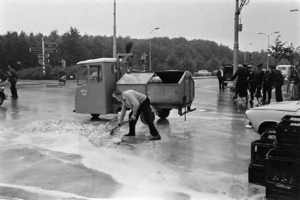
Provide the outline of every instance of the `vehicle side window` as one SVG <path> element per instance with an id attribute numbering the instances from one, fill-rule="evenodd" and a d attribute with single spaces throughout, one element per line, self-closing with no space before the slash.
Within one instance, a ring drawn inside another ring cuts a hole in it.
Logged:
<path id="1" fill-rule="evenodd" d="M 77 74 L 78 72 L 77 77 L 77 84 L 79 85 L 86 84 L 88 82 L 87 75 L 87 66 L 79 66 L 77 69 Z"/>
<path id="2" fill-rule="evenodd" d="M 102 69 L 101 65 L 91 65 L 89 69 L 90 78 L 90 82 L 93 83 L 103 82 L 102 81 Z"/>

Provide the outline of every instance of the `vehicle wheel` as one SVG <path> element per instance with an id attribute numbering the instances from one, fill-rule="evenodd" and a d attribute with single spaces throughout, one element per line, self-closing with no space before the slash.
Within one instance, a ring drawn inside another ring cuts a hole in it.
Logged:
<path id="1" fill-rule="evenodd" d="M 100 115 L 101 114 L 91 114 L 93 120 L 94 119 L 98 119 Z"/>
<path id="2" fill-rule="evenodd" d="M 141 113 L 140 116 L 141 121 L 145 124 L 147 124 L 147 122 L 145 120 L 143 113 Z M 151 111 L 150 114 L 151 112 L 151 119 L 153 123 L 155 119 L 155 114 Z"/>
<path id="3" fill-rule="evenodd" d="M 158 116 L 163 119 L 165 119 L 169 116 L 170 112 L 170 109 L 160 109 L 158 112 Z"/>
<path id="4" fill-rule="evenodd" d="M 267 131 L 269 132 L 273 132 L 276 133 L 276 128 L 277 124 L 275 122 L 272 122 L 264 124 L 259 130 L 259 133 L 260 135 Z"/>

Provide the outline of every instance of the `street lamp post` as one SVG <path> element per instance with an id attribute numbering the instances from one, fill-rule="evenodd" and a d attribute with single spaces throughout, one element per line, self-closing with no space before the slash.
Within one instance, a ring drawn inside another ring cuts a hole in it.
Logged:
<path id="1" fill-rule="evenodd" d="M 268 38 L 268 49 L 269 47 L 269 37 L 274 34 L 276 33 L 276 34 L 280 32 L 278 31 L 276 31 L 270 34 L 260 33 L 258 34 L 261 34 L 266 35 Z M 267 55 L 267 69 L 269 69 L 269 52 Z"/>
<path id="2" fill-rule="evenodd" d="M 245 49 L 244 52 L 244 63 L 246 63 L 246 48 L 248 45 L 252 45 L 252 43 L 250 43 L 244 46 L 246 47 L 243 49 Z"/>
<path id="3" fill-rule="evenodd" d="M 154 28 L 150 33 L 150 38 L 149 51 L 149 72 L 150 72 L 152 68 L 151 57 L 151 34 L 154 30 L 158 30 L 160 28 L 158 27 Z"/>

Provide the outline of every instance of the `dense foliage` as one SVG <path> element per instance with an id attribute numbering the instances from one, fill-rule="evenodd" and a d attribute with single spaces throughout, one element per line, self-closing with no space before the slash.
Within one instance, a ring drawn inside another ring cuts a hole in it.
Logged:
<path id="1" fill-rule="evenodd" d="M 56 78 L 56 73 L 61 65 L 61 59 L 66 60 L 68 73 L 75 74 L 75 69 L 74 65 L 79 61 L 96 58 L 105 57 L 113 57 L 113 36 L 103 36 L 81 35 L 77 29 L 71 27 L 69 31 L 60 36 L 56 30 L 47 35 L 21 32 L 19 35 L 17 32 L 8 32 L 4 35 L 0 35 L 0 69 L 6 72 L 8 64 L 12 64 L 19 73 L 20 78 L 33 79 L 50 78 L 48 79 Z M 160 71 L 168 69 L 173 69 L 188 70 L 192 73 L 201 69 L 205 69 L 211 71 L 218 69 L 221 63 L 232 63 L 233 57 L 233 50 L 226 46 L 217 44 L 216 42 L 198 39 L 196 40 L 188 40 L 182 37 L 171 39 L 167 37 L 157 38 L 151 38 L 152 66 L 152 71 Z M 117 53 L 125 53 L 126 44 L 131 41 L 133 44 L 131 51 L 135 55 L 132 63 L 135 68 L 141 68 L 143 64 L 141 58 L 143 53 L 149 54 L 149 39 L 135 39 L 128 37 L 123 37 L 119 36 L 117 39 Z M 47 42 L 53 42 L 57 44 L 57 52 L 50 54 L 50 63 L 46 67 L 46 76 L 42 77 L 42 67 L 38 63 L 38 53 L 33 53 L 29 51 L 30 47 L 42 47 L 42 38 Z M 253 64 L 262 63 L 266 63 L 267 52 L 251 52 Z M 244 63 L 244 52 L 239 52 L 239 63 Z M 248 63 L 250 54 L 248 51 L 247 58 Z"/>

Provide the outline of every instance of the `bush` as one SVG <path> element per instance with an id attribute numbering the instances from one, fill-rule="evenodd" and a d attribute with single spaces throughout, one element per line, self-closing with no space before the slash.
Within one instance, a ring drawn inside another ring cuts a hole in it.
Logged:
<path id="1" fill-rule="evenodd" d="M 40 67 L 31 68 L 22 70 L 17 72 L 18 76 L 19 79 L 38 80 L 57 80 L 58 78 L 58 72 L 59 72 L 61 67 L 59 66 L 51 67 L 53 66 L 46 66 L 45 71 L 45 76 L 43 76 L 43 69 L 40 65 Z M 76 66 L 66 67 L 67 78 L 71 77 L 72 75 L 74 79 L 76 76 Z"/>

